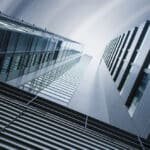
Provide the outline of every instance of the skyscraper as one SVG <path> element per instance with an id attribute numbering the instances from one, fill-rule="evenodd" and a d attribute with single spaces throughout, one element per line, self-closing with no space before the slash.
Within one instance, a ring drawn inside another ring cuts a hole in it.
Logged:
<path id="1" fill-rule="evenodd" d="M 103 55 L 103 60 L 100 69 L 105 72 L 103 77 L 104 81 L 106 78 L 111 79 L 103 85 L 105 89 L 110 90 L 109 96 L 108 98 L 106 94 L 107 103 L 111 112 L 110 117 L 112 117 L 112 124 L 116 122 L 118 126 L 128 128 L 127 126 L 125 127 L 120 120 L 122 116 L 126 123 L 130 122 L 134 125 L 133 129 L 129 129 L 133 132 L 138 132 L 140 136 L 147 138 L 150 133 L 150 122 L 149 118 L 150 116 L 150 112 L 149 108 L 150 104 L 149 100 L 150 98 L 149 76 L 150 54 L 149 48 L 150 28 L 149 30 L 150 22 L 148 21 L 139 26 L 134 28 L 119 36 L 110 42 L 106 47 L 105 51 Z M 113 110 L 112 103 L 119 103 L 116 110 Z M 120 113 L 119 117 L 115 119 L 114 114 Z M 107 68 L 106 70 L 101 68 Z M 133 130 L 136 129 L 136 131 Z"/>
<path id="2" fill-rule="evenodd" d="M 0 28 L 1 26 L 0 33 L 0 45 L 1 53 L 0 57 L 1 71 L 1 81 L 10 82 L 8 83 L 22 84 L 22 83 L 26 82 L 28 78 L 33 79 L 31 78 L 35 78 L 35 74 L 38 76 L 46 71 L 42 68 L 44 68 L 48 67 L 48 69 L 55 68 L 57 68 L 56 64 L 63 65 L 68 61 L 72 61 L 80 57 L 81 53 L 81 44 L 78 43 L 57 35 L 49 32 L 45 30 L 39 28 L 34 25 L 27 24 L 23 21 L 19 21 L 13 20 L 8 17 L 1 15 L 0 18 Z M 19 79 L 18 83 L 18 78 L 23 76 L 27 76 L 29 77 L 25 77 L 25 81 L 24 80 L 23 82 L 24 78 Z M 34 73 L 34 77 L 30 74 L 37 71 L 37 73 Z M 15 82 L 14 78 L 15 80 L 16 78 L 17 82 Z"/>
<path id="3" fill-rule="evenodd" d="M 26 23 L 22 20 L 16 20 L 4 15 L 0 15 L 0 49 L 1 47 L 0 56 L 0 104 L 0 129 L 1 143 L 0 148 L 3 149 L 71 149 L 112 149 L 116 150 L 137 149 L 149 149 L 150 147 L 149 143 L 133 130 L 125 124 L 123 127 L 120 118 L 114 118 L 114 113 L 110 114 L 110 125 L 92 117 L 67 107 L 78 86 L 85 68 L 91 60 L 91 57 L 82 54 L 82 45 L 79 43 L 49 32 L 45 28 L 44 30 L 32 25 Z M 131 35 L 129 32 L 113 40 L 107 48 L 104 54 L 103 58 L 108 67 L 107 61 L 111 63 L 111 58 L 118 59 L 125 47 L 128 39 L 131 36 L 132 42 L 137 31 L 136 27 Z M 99 68 L 99 70 L 102 67 L 101 71 L 105 71 L 101 75 L 102 80 L 109 76 L 103 60 Z M 140 41 L 142 40 L 149 24 L 149 21 L 141 30 Z M 118 60 L 112 60 L 113 64 L 109 63 L 112 69 L 112 75 L 115 71 Z M 111 103 L 111 99 L 105 95 L 105 100 Z M 109 112 L 114 108 L 107 105 Z M 131 118 L 127 113 L 124 120 Z M 108 89 L 108 81 L 103 86 Z M 113 78 L 117 79 L 116 74 Z M 111 98 L 115 99 L 113 94 Z M 145 137 L 142 133 L 141 136 Z M 131 44 L 133 43 L 129 40 Z M 118 50 L 120 46 L 122 47 Z"/>
<path id="4" fill-rule="evenodd" d="M 0 50 L 1 48 L 0 55 L 0 80 L 7 83 L 18 87 L 23 85 L 28 82 L 32 83 L 32 86 L 36 84 L 35 78 L 42 78 L 43 80 L 47 80 L 47 85 L 49 84 L 69 69 L 79 61 L 81 56 L 81 49 L 82 45 L 81 44 L 63 37 L 39 28 L 34 25 L 27 24 L 23 21 L 18 21 L 2 15 L 0 17 Z M 36 88 L 40 88 L 35 91 L 42 90 L 42 83 Z M 44 88 L 46 85 L 44 82 Z M 50 77 L 48 78 L 45 77 Z"/>

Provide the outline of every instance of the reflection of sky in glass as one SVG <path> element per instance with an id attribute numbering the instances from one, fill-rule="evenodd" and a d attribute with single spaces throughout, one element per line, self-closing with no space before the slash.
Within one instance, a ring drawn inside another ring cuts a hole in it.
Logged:
<path id="1" fill-rule="evenodd" d="M 71 0 L 45 0 L 41 2 L 41 0 L 32 0 L 28 1 L 24 0 L 1 0 L 0 10 L 8 14 L 25 20 L 47 29 L 51 31 L 64 36 L 83 43 L 85 46 L 86 52 L 99 56 L 105 46 L 108 41 L 121 32 L 125 31 L 130 28 L 141 23 L 150 18 L 150 1 L 148 0 L 114 0 L 111 1 L 107 0 L 75 0 L 77 1 Z"/>

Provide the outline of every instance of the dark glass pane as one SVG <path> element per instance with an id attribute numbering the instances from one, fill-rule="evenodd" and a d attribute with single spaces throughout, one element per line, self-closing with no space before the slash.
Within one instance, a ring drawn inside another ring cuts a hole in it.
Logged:
<path id="1" fill-rule="evenodd" d="M 3 63 L 2 70 L 4 71 L 8 71 L 9 67 L 11 63 L 11 60 L 12 56 L 10 55 L 6 55 Z"/>
<path id="2" fill-rule="evenodd" d="M 41 51 L 42 49 L 43 39 L 42 38 L 38 38 L 38 43 L 37 41 L 36 49 L 37 51 Z"/>
<path id="3" fill-rule="evenodd" d="M 60 50 L 62 43 L 62 41 L 58 41 L 56 48 L 56 50 Z"/>
<path id="4" fill-rule="evenodd" d="M 11 32 L 10 40 L 9 41 L 7 51 L 15 51 L 17 45 L 19 34 L 20 33 L 15 32 Z"/>
<path id="5" fill-rule="evenodd" d="M 55 46 L 57 41 L 54 39 L 52 39 L 50 45 L 49 49 L 53 51 L 55 50 Z"/>
<path id="6" fill-rule="evenodd" d="M 31 35 L 27 38 L 29 38 L 28 42 L 28 46 L 27 51 L 31 51 L 33 42 L 34 42 L 34 36 Z"/>
<path id="7" fill-rule="evenodd" d="M 11 62 L 9 69 L 9 74 L 11 72 L 16 72 L 18 69 L 20 61 L 21 55 L 14 55 Z M 13 78 L 15 74 L 13 73 Z"/>
<path id="8" fill-rule="evenodd" d="M 140 37 L 138 41 L 135 49 L 139 49 L 142 43 L 147 32 L 149 27 L 149 22 L 145 22 L 147 23 L 145 24 L 142 32 Z"/>
<path id="9" fill-rule="evenodd" d="M 5 55 L 1 54 L 0 54 L 0 72 L 3 64 L 4 58 Z"/>
<path id="10" fill-rule="evenodd" d="M 58 56 L 59 52 L 60 51 L 55 51 L 53 58 L 53 60 L 56 60 Z"/>
<path id="11" fill-rule="evenodd" d="M 2 36 L 2 40 L 0 44 L 0 48 L 2 51 L 6 51 L 8 46 L 9 41 L 11 33 L 10 31 L 4 31 L 4 34 L 2 34 L 3 38 Z M 2 30 L 2 32 L 3 32 L 3 31 Z"/>
<path id="12" fill-rule="evenodd" d="M 25 34 L 20 34 L 19 39 L 17 44 L 16 51 L 26 51 L 28 48 L 29 40 L 29 38 L 30 40 L 29 35 Z"/>
<path id="13" fill-rule="evenodd" d="M 38 41 L 38 37 L 33 37 L 31 48 L 31 52 L 32 51 L 36 50 L 37 43 Z"/>
<path id="14" fill-rule="evenodd" d="M 46 50 L 48 41 L 48 39 L 44 39 L 43 42 L 42 46 L 42 50 Z"/>
<path id="15" fill-rule="evenodd" d="M 3 38 L 4 38 L 5 32 L 4 30 L 0 30 L 0 49 L 2 49 Z M 1 51 L 1 50 L 0 50 Z"/>

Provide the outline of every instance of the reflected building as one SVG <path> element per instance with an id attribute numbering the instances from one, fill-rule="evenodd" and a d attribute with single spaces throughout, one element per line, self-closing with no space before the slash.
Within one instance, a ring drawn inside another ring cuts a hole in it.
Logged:
<path id="1" fill-rule="evenodd" d="M 0 101 L 0 138 L 1 140 L 0 149 L 17 149 L 21 150 L 32 149 L 62 149 L 66 150 L 75 149 L 121 150 L 134 149 L 150 149 L 150 145 L 147 140 L 136 135 L 131 132 L 122 130 L 123 128 L 113 123 L 108 124 L 94 118 L 86 114 L 79 112 L 67 107 L 76 89 L 80 82 L 84 70 L 88 65 L 91 59 L 91 57 L 82 54 L 83 46 L 79 43 L 47 31 L 30 24 L 26 23 L 22 20 L 13 19 L 5 15 L 1 14 L 0 19 Z M 122 61 L 119 57 L 120 55 L 127 56 L 126 42 L 131 43 L 127 47 L 131 46 L 136 34 L 140 36 L 139 40 L 141 44 L 145 34 L 148 29 L 149 23 L 148 21 L 140 30 L 136 28 L 121 36 L 112 41 L 105 51 L 103 58 L 106 64 L 106 66 L 102 60 L 103 70 L 107 66 L 111 72 L 111 74 L 115 73 L 114 77 L 117 82 L 117 75 L 120 71 L 116 67 L 118 60 Z M 143 56 L 144 66 L 142 67 L 141 80 L 138 80 L 142 85 L 145 78 L 147 79 L 146 72 L 148 64 L 148 49 Z M 133 103 L 137 101 L 134 97 L 133 100 L 127 103 L 130 113 L 133 117 Z M 138 85 L 134 92 L 137 93 L 141 87 Z M 133 57 L 130 61 L 130 65 L 133 63 Z M 133 79 L 130 83 L 130 85 L 134 83 Z M 125 48 L 126 53 L 124 55 L 123 53 Z M 118 90 L 122 91 L 119 85 Z M 140 44 L 138 44 L 138 50 L 139 50 Z M 130 72 L 130 66 L 127 71 Z M 121 44 L 121 51 L 119 48 Z M 132 69 L 136 69 L 139 67 L 133 68 Z"/>

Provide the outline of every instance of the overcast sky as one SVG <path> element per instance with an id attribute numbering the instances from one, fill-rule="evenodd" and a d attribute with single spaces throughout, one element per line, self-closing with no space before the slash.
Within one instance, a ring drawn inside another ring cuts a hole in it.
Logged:
<path id="1" fill-rule="evenodd" d="M 77 41 L 83 43 L 85 46 L 86 52 L 97 56 L 102 54 L 105 45 L 109 40 L 123 32 L 141 23 L 150 18 L 150 0 L 0 0 L 0 10 L 5 13 L 12 16 L 23 19 L 28 22 L 36 24 L 36 25 L 45 28 L 45 27 L 50 31 L 59 34 Z"/>

